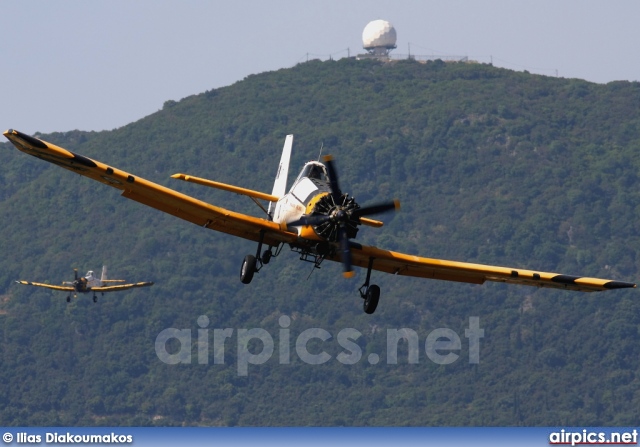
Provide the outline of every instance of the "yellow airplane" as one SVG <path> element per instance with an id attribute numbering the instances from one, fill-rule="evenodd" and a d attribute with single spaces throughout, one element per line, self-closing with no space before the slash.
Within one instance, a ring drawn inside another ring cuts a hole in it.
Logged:
<path id="1" fill-rule="evenodd" d="M 97 278 L 92 271 L 88 271 L 85 276 L 79 278 L 77 269 L 74 269 L 74 282 L 63 281 L 62 286 L 53 285 L 42 283 L 23 281 L 15 281 L 19 284 L 43 287 L 55 290 L 65 291 L 69 292 L 66 300 L 70 303 L 72 291 L 77 298 L 77 293 L 86 293 L 93 292 L 93 302 L 97 302 L 96 292 L 100 292 L 103 296 L 105 292 L 112 292 L 125 290 L 133 288 L 151 286 L 155 283 L 151 282 L 142 282 L 127 284 L 116 285 L 110 286 L 109 283 L 118 283 L 125 282 L 125 280 L 111 280 L 107 279 L 107 267 L 103 265 L 101 277 Z"/>
<path id="2" fill-rule="evenodd" d="M 257 242 L 258 246 L 255 256 L 250 254 L 245 257 L 241 267 L 240 278 L 245 285 L 252 281 L 253 275 L 279 253 L 285 244 L 300 255 L 300 260 L 312 262 L 316 268 L 326 259 L 343 263 L 345 277 L 354 276 L 353 266 L 366 268 L 366 279 L 359 292 L 364 301 L 364 311 L 370 315 L 376 310 L 381 289 L 370 282 L 372 270 L 401 275 L 477 284 L 493 281 L 588 292 L 637 287 L 634 283 L 513 268 L 427 258 L 387 250 L 350 241 L 356 236 L 359 225 L 381 227 L 384 223 L 365 216 L 391 211 L 398 207 L 397 201 L 362 207 L 340 189 L 336 169 L 330 155 L 324 158 L 324 163 L 313 161 L 306 163 L 287 194 L 286 189 L 293 136 L 287 135 L 272 192 L 268 194 L 184 174 L 173 174 L 174 178 L 249 196 L 265 212 L 265 217 L 255 217 L 231 211 L 205 202 L 17 131 L 10 129 L 3 134 L 21 151 L 121 190 L 122 196 L 160 210 L 200 226 Z M 258 200 L 270 202 L 267 209 Z"/>

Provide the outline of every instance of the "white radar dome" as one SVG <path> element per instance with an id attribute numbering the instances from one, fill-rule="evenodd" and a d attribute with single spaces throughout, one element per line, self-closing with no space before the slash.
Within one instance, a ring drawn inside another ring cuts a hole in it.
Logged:
<path id="1" fill-rule="evenodd" d="M 362 37 L 364 49 L 383 48 L 392 49 L 396 47 L 396 41 L 397 37 L 395 28 L 388 21 L 382 20 L 374 20 L 365 26 Z"/>

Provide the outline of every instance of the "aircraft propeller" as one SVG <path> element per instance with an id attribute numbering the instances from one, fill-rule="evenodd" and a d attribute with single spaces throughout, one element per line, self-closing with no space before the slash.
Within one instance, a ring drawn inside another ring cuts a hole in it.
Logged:
<path id="1" fill-rule="evenodd" d="M 72 281 L 63 281 L 64 286 L 65 285 L 69 285 L 73 286 L 76 291 L 80 289 L 83 282 L 84 278 L 80 278 L 78 274 L 78 269 L 74 267 L 74 280 Z"/>
<path id="2" fill-rule="evenodd" d="M 315 210 L 313 214 L 301 216 L 297 221 L 287 223 L 292 226 L 307 225 L 313 226 L 319 233 L 323 233 L 327 239 L 339 242 L 344 277 L 352 277 L 355 273 L 352 268 L 352 259 L 349 239 L 355 237 L 360 217 L 387 212 L 399 208 L 399 200 L 394 200 L 364 207 L 357 205 L 354 199 L 342 194 L 339 185 L 338 175 L 331 154 L 323 157 L 329 178 L 330 200 L 316 206 L 316 210 L 321 207 L 325 213 L 319 214 Z"/>
<path id="3" fill-rule="evenodd" d="M 77 297 L 77 293 L 78 287 L 81 281 L 78 276 L 78 269 L 74 267 L 74 281 L 71 282 L 67 281 L 63 281 L 62 284 L 65 285 L 69 285 L 73 286 L 73 287 L 76 292 L 74 292 L 74 297 Z M 71 295 L 71 291 L 67 297 L 67 302 L 70 302 Z"/>
<path id="4" fill-rule="evenodd" d="M 68 285 L 74 285 L 77 283 L 78 279 L 78 269 L 76 268 L 74 268 L 74 281 L 63 281 L 63 284 Z"/>

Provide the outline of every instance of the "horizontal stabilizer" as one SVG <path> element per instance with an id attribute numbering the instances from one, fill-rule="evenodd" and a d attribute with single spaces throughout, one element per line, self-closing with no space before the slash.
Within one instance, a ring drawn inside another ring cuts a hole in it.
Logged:
<path id="1" fill-rule="evenodd" d="M 360 218 L 360 223 L 367 226 L 378 228 L 382 227 L 385 224 L 381 221 L 363 217 Z"/>
<path id="2" fill-rule="evenodd" d="M 173 178 L 182 180 L 193 183 L 228 191 L 247 196 L 272 202 L 277 202 L 280 197 L 256 191 L 222 183 L 188 175 L 179 173 L 171 176 Z"/>

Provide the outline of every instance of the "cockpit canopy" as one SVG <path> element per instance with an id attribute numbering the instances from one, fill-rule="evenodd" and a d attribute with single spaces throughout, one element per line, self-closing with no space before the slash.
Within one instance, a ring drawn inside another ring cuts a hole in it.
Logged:
<path id="1" fill-rule="evenodd" d="M 321 162 L 312 161 L 305 164 L 295 183 L 297 183 L 301 178 L 308 177 L 308 178 L 318 180 L 325 183 L 329 183 L 329 180 L 325 166 Z"/>

